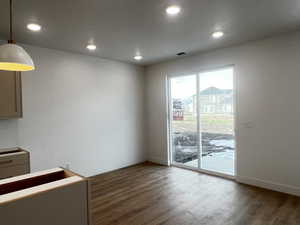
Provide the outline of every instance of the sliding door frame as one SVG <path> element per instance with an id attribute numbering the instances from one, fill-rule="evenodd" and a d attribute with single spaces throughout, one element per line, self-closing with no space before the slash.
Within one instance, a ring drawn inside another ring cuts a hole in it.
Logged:
<path id="1" fill-rule="evenodd" d="M 193 72 L 185 74 L 167 75 L 166 78 L 166 86 L 167 90 L 166 95 L 167 105 L 166 110 L 167 108 L 167 123 L 168 135 L 167 133 L 168 141 L 168 149 L 169 165 L 185 169 L 193 170 L 198 172 L 221 177 L 234 180 L 236 179 L 237 165 L 237 142 L 236 137 L 237 133 L 236 124 L 237 116 L 236 103 L 237 99 L 236 95 L 237 87 L 236 89 L 237 84 L 236 79 L 235 64 L 225 65 L 225 66 L 199 70 L 198 72 Z M 234 161 L 234 175 L 231 175 L 214 171 L 212 171 L 201 168 L 202 156 L 201 132 L 200 131 L 201 127 L 200 114 L 200 93 L 199 95 L 200 82 L 199 84 L 201 73 L 220 70 L 228 68 L 233 68 L 233 111 L 234 135 L 235 139 L 234 144 L 235 144 Z M 197 104 L 196 103 L 197 111 L 197 121 L 198 143 L 197 149 L 198 151 L 198 168 L 197 168 L 179 163 L 173 161 L 173 149 L 172 134 L 173 126 L 172 128 L 173 114 L 173 109 L 171 93 L 171 79 L 178 77 L 190 76 L 195 74 L 196 78 Z"/>

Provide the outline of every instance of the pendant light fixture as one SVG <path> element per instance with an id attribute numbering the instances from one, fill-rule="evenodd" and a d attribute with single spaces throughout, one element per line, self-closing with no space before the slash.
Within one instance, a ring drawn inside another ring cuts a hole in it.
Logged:
<path id="1" fill-rule="evenodd" d="M 9 0 L 10 6 L 10 39 L 9 39 L 7 44 L 4 44 L 0 46 L 0 70 L 11 71 L 28 71 L 33 70 L 35 69 L 34 64 L 31 58 L 27 52 L 13 40 L 13 9 L 12 0 Z"/>

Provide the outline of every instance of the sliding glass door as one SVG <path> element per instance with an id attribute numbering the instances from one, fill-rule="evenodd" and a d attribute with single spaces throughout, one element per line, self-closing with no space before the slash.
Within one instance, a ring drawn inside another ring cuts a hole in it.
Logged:
<path id="1" fill-rule="evenodd" d="M 199 98 L 200 116 L 199 116 L 201 127 L 201 147 L 202 151 L 201 158 L 201 168 L 207 170 L 232 175 L 234 175 L 234 152 L 235 148 L 234 139 L 234 108 L 233 75 L 233 67 L 220 70 L 205 72 L 199 74 Z"/>
<path id="2" fill-rule="evenodd" d="M 195 168 L 200 170 L 229 175 L 234 175 L 235 155 L 234 116 L 234 90 L 233 67 L 213 71 L 203 72 L 198 74 L 186 76 L 174 77 L 169 79 L 170 95 L 170 119 L 170 146 L 173 164 L 191 168 Z"/>
<path id="3" fill-rule="evenodd" d="M 197 101 L 197 75 L 190 75 L 186 76 L 183 76 L 170 79 L 170 90 L 171 100 L 170 104 L 171 114 L 171 122 L 170 126 L 171 130 L 171 139 L 172 159 L 175 164 L 181 164 L 185 165 L 187 164 L 192 167 L 198 168 L 199 154 L 199 141 L 198 124 Z"/>

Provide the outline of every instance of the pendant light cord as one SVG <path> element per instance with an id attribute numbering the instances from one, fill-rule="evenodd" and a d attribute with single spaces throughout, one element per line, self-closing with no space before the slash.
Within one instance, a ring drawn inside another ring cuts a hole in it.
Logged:
<path id="1" fill-rule="evenodd" d="M 15 43 L 15 41 L 13 41 L 13 0 L 9 0 L 10 2 L 9 1 L 10 5 L 10 35 L 8 43 Z"/>

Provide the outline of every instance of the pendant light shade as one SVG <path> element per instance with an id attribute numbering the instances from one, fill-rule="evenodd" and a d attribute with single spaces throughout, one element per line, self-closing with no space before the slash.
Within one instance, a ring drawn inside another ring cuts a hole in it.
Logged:
<path id="1" fill-rule="evenodd" d="M 34 70 L 34 64 L 30 56 L 29 55 L 22 47 L 12 43 L 8 43 L 0 46 L 0 70 L 13 71 L 27 71 Z"/>
<path id="2" fill-rule="evenodd" d="M 8 42 L 8 44 L 1 45 L 0 48 L 0 70 L 13 71 L 28 71 L 33 70 L 35 69 L 33 61 L 27 52 L 21 47 L 17 45 L 13 38 L 13 0 L 9 0 L 10 12 L 10 38 Z"/>

